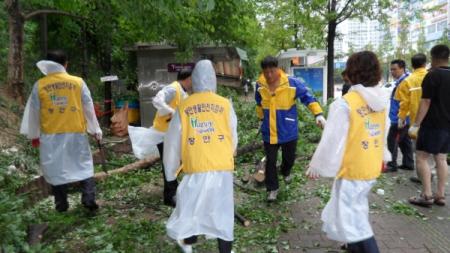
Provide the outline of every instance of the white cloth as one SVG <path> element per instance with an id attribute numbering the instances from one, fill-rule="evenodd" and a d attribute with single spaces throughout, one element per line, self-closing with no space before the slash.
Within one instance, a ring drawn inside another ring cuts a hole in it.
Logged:
<path id="1" fill-rule="evenodd" d="M 158 157 L 159 153 L 156 146 L 164 141 L 164 137 L 166 133 L 159 131 L 152 127 L 149 128 L 128 126 L 128 132 L 129 134 L 133 152 L 136 158 L 141 159 L 150 156 L 154 156 Z M 157 110 L 158 114 L 162 116 L 169 114 L 174 114 L 175 110 L 171 108 L 169 104 L 174 98 L 176 94 L 175 88 L 170 85 L 167 85 L 156 94 L 152 101 L 152 103 Z M 179 82 L 176 84 L 180 86 L 181 96 L 184 100 L 188 95 Z"/>
<path id="2" fill-rule="evenodd" d="M 93 176 L 93 164 L 92 157 L 87 135 L 83 133 L 51 134 L 44 134 L 40 132 L 40 102 L 38 92 L 38 83 L 35 83 L 31 94 L 27 102 L 21 127 L 21 133 L 25 135 L 30 139 L 40 138 L 40 161 L 41 167 L 44 177 L 49 184 L 55 185 L 59 185 L 82 180 Z M 93 135 L 102 133 L 96 117 L 91 95 L 87 85 L 83 82 L 82 86 L 81 97 L 84 117 L 87 124 L 87 132 Z M 65 72 L 64 67 L 57 63 L 49 61 L 40 61 L 37 64 L 42 73 L 47 74 L 58 72 Z"/>
<path id="3" fill-rule="evenodd" d="M 233 182 L 233 172 L 229 171 L 222 172 L 209 172 L 184 175 L 182 180 L 177 190 L 176 199 L 176 207 L 169 219 L 166 225 L 167 232 L 170 237 L 177 240 L 184 239 L 194 235 L 206 235 L 207 238 L 220 238 L 227 241 L 233 241 L 234 215 Z M 177 111 L 170 122 L 168 131 L 165 137 L 164 144 L 164 163 L 166 178 L 168 182 L 176 179 L 176 172 L 180 166 L 181 152 L 181 126 L 179 112 Z M 194 92 L 200 92 L 208 90 L 215 90 L 215 74 L 212 68 L 206 67 L 206 70 L 202 68 L 204 60 L 196 64 L 193 75 Z M 229 125 L 231 129 L 234 149 L 236 149 L 238 141 L 237 134 L 237 118 L 231 105 Z M 210 75 L 201 79 L 210 82 L 208 83 L 202 82 L 194 76 Z M 196 69 L 200 72 L 195 75 Z M 200 86 L 195 89 L 195 84 Z M 214 82 L 212 77 L 214 74 Z"/>
<path id="4" fill-rule="evenodd" d="M 163 141 L 165 133 L 158 131 L 153 128 L 137 127 L 132 126 L 128 125 L 128 131 L 132 147 L 133 152 L 136 158 L 143 159 L 149 156 L 158 157 L 159 153 L 157 147 L 157 145 Z"/>
<path id="5" fill-rule="evenodd" d="M 333 186 L 332 192 L 332 196 L 322 213 L 323 229 L 329 238 L 335 240 L 343 242 L 354 242 L 366 239 L 373 235 L 368 218 L 368 202 L 367 198 L 371 188 L 376 180 L 362 181 L 364 180 L 354 180 L 336 179 Z M 324 177 L 335 177 L 340 170 L 345 151 L 350 123 L 350 111 L 349 106 L 343 98 L 339 98 L 331 104 L 327 121 L 321 140 L 314 154 L 309 166 L 309 170 L 314 174 L 318 174 Z M 389 93 L 379 87 L 375 87 L 367 88 L 361 85 L 355 85 L 350 89 L 359 93 L 374 111 L 386 110 L 386 117 L 383 161 L 390 161 L 391 156 L 387 148 L 387 135 L 390 124 L 389 117 Z"/>
<path id="6" fill-rule="evenodd" d="M 167 85 L 158 92 L 155 96 L 152 101 L 152 103 L 157 110 L 158 114 L 162 116 L 164 116 L 168 114 L 172 114 L 176 111 L 172 108 L 171 108 L 169 104 L 176 95 L 176 89 L 170 85 Z M 180 89 L 182 99 L 185 99 L 188 95 L 179 82 L 176 82 Z"/>
<path id="7" fill-rule="evenodd" d="M 321 216 L 323 223 L 322 230 L 326 233 L 327 237 L 333 240 L 345 243 L 349 243 L 361 241 L 369 238 L 374 235 L 369 221 L 369 213 L 368 196 L 372 187 L 376 182 L 376 180 L 362 181 L 354 180 L 336 179 L 332 187 L 331 197 L 324 209 Z"/>
<path id="8" fill-rule="evenodd" d="M 176 198 L 176 207 L 170 217 L 166 225 L 167 235 L 176 240 L 181 240 L 196 235 L 204 235 L 208 238 L 218 238 L 228 241 L 233 241 L 234 215 L 233 180 L 233 172 L 209 172 L 207 173 L 198 173 L 184 176 L 180 184 L 177 189 Z"/>

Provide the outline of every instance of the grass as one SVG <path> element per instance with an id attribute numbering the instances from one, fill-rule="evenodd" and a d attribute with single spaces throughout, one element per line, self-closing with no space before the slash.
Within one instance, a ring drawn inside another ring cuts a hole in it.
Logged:
<path id="1" fill-rule="evenodd" d="M 14 195 L 16 188 L 38 174 L 38 151 L 29 147 L 28 140 L 20 139 L 21 149 L 19 153 L 11 155 L 0 153 L 0 227 L 5 228 L 0 233 L 0 248 L 5 252 L 168 252 L 180 252 L 174 241 L 166 236 L 165 223 L 172 212 L 171 208 L 164 206 L 162 202 L 162 177 L 159 163 L 150 168 L 119 175 L 114 175 L 97 184 L 98 200 L 102 207 L 96 216 L 89 215 L 80 204 L 80 193 L 74 192 L 69 195 L 70 210 L 66 213 L 55 213 L 52 198 L 48 198 L 31 207 L 25 206 L 23 197 Z M 267 204 L 265 188 L 244 185 L 253 189 L 248 191 L 235 186 L 236 210 L 252 222 L 251 226 L 246 228 L 236 223 L 234 247 L 239 252 L 263 253 L 268 252 L 278 252 L 277 246 L 280 235 L 296 227 L 291 214 L 290 205 L 305 199 L 306 193 L 301 190 L 307 180 L 304 175 L 305 168 L 315 147 L 314 143 L 320 136 L 320 131 L 313 123 L 313 119 L 302 105 L 299 114 L 302 118 L 299 124 L 300 138 L 297 148 L 297 153 L 302 159 L 297 160 L 293 168 L 294 178 L 288 186 L 281 181 L 279 199 L 276 204 Z M 252 103 L 238 103 L 237 93 L 225 89 L 226 96 L 233 98 L 235 109 L 240 121 L 238 130 L 240 146 L 262 139 L 258 134 L 258 123 Z M 25 238 L 27 225 L 34 223 L 47 223 L 49 227 L 41 244 L 30 248 L 26 243 Z M 255 162 L 263 157 L 263 152 L 260 150 L 240 156 L 236 160 L 235 179 L 239 180 L 244 174 L 244 168 L 254 168 Z M 216 252 L 217 241 L 200 239 L 200 243 L 195 246 L 197 252 Z M 108 159 L 115 164 L 124 165 L 132 162 L 136 159 L 130 155 L 116 156 L 109 154 Z M 17 165 L 26 164 L 27 169 L 12 175 L 6 174 L 6 168 L 12 163 Z M 325 201 L 328 193 L 324 185 L 317 193 Z M 289 246 L 286 241 L 281 247 L 287 250 Z M 96 166 L 94 171 L 101 171 L 100 167 Z"/>
<path id="2" fill-rule="evenodd" d="M 0 230 L 0 245 L 3 252 L 165 252 L 180 252 L 174 241 L 166 236 L 165 223 L 172 212 L 171 208 L 164 206 L 162 202 L 162 177 L 159 163 L 150 168 L 119 175 L 114 175 L 97 185 L 98 199 L 102 207 L 96 216 L 89 215 L 80 204 L 80 193 L 71 193 L 69 199 L 71 207 L 67 213 L 55 213 L 51 197 L 30 208 L 25 206 L 23 197 L 14 194 L 16 188 L 36 175 L 38 167 L 38 151 L 29 147 L 28 142 L 24 139 L 20 139 L 21 152 L 13 154 L 0 153 L 0 226 L 4 229 Z M 253 223 L 247 229 L 236 222 L 234 247 L 239 252 L 258 253 L 277 252 L 281 249 L 288 250 L 290 246 L 287 241 L 279 242 L 279 236 L 299 226 L 308 231 L 312 225 L 307 222 L 297 224 L 292 218 L 290 207 L 296 202 L 306 201 L 311 197 L 319 197 L 322 207 L 330 198 L 330 187 L 328 183 L 319 185 L 310 193 L 306 193 L 303 188 L 307 181 L 304 175 L 305 169 L 320 137 L 321 131 L 315 126 L 309 114 L 302 105 L 299 109 L 300 120 L 299 127 L 301 137 L 298 142 L 297 153 L 298 159 L 293 167 L 294 178 L 288 186 L 281 181 L 279 197 L 277 204 L 267 204 L 265 188 L 243 184 L 253 190 L 245 190 L 235 186 L 236 210 Z M 258 123 L 252 105 L 244 103 L 235 103 L 235 109 L 239 119 L 248 119 L 239 124 L 240 146 L 261 139 L 257 134 Z M 28 246 L 25 241 L 26 226 L 33 223 L 47 223 L 49 227 L 41 244 L 33 247 Z M 240 156 L 236 160 L 235 178 L 239 180 L 245 174 L 245 170 L 252 170 L 256 161 L 265 156 L 261 150 Z M 422 216 L 416 209 L 402 202 L 386 200 L 386 206 L 391 212 L 406 215 Z M 217 241 L 200 238 L 200 243 L 195 246 L 196 252 L 216 252 Z M 136 161 L 132 155 L 116 156 L 109 154 L 110 161 L 120 166 Z M 11 175 L 6 173 L 7 167 L 12 164 L 19 166 L 25 164 L 27 168 Z M 377 184 L 393 188 L 393 183 L 382 176 Z M 381 209 L 378 205 L 372 204 L 370 209 Z M 100 167 L 96 165 L 95 170 L 100 171 Z M 231 97 L 236 96 L 230 91 Z"/>

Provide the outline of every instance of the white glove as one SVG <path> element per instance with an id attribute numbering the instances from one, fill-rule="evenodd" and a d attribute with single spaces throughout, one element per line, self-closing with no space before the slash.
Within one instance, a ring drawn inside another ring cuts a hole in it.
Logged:
<path id="1" fill-rule="evenodd" d="M 405 120 L 402 120 L 400 117 L 398 120 L 398 128 L 400 129 L 405 127 Z"/>
<path id="2" fill-rule="evenodd" d="M 408 133 L 408 135 L 413 139 L 417 139 L 418 132 L 419 130 L 419 126 L 418 126 L 415 124 L 414 124 L 409 128 Z"/>
<path id="3" fill-rule="evenodd" d="M 101 141 L 102 139 L 102 132 L 101 131 L 94 134 L 94 137 L 97 141 Z"/>
<path id="4" fill-rule="evenodd" d="M 306 174 L 310 179 L 314 179 L 314 180 L 319 178 L 320 176 L 320 174 L 310 167 L 309 167 L 306 172 Z"/>
<path id="5" fill-rule="evenodd" d="M 317 115 L 315 121 L 316 119 L 316 125 L 317 125 L 322 128 L 324 128 L 326 124 L 326 120 L 323 115 Z"/>

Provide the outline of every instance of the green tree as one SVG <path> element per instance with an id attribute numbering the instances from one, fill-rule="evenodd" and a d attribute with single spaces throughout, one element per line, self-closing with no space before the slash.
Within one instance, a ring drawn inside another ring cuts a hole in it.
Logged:
<path id="1" fill-rule="evenodd" d="M 111 72 L 119 73 L 127 79 L 134 80 L 136 70 L 130 60 L 129 53 L 124 49 L 140 42 L 163 43 L 179 46 L 178 59 L 187 60 L 192 54 L 192 49 L 201 44 L 212 44 L 233 45 L 249 49 L 257 48 L 261 40 L 258 32 L 260 28 L 255 11 L 255 1 L 245 0 L 215 1 L 211 0 L 199 0 L 181 1 L 177 0 L 159 1 L 132 0 L 128 1 L 114 0 L 79 0 L 75 1 L 53 0 L 29 0 L 25 1 L 13 0 L 6 0 L 2 17 L 10 16 L 9 24 L 13 29 L 14 36 L 9 36 L 10 40 L 9 52 L 11 61 L 8 68 L 8 79 L 12 87 L 22 87 L 17 90 L 23 90 L 23 84 L 24 42 L 33 46 L 33 51 L 40 55 L 40 41 L 44 34 L 50 48 L 65 48 L 69 54 L 71 71 L 87 75 L 88 69 L 90 77 Z M 51 13 L 57 13 L 85 18 L 76 19 L 52 15 L 47 17 L 48 33 L 40 33 L 41 23 L 37 17 Z M 249 50 L 249 56 L 253 57 L 257 54 L 257 50 Z M 32 26 L 33 30 L 26 30 L 27 26 Z M 2 36 L 0 40 L 7 38 Z"/>
<path id="2" fill-rule="evenodd" d="M 272 38 L 279 43 L 278 49 L 281 49 L 295 46 L 299 44 L 294 38 L 298 38 L 313 43 L 305 43 L 304 45 L 316 48 L 326 44 L 328 51 L 327 66 L 327 78 L 328 86 L 327 91 L 328 97 L 334 97 L 334 43 L 337 33 L 337 28 L 339 24 L 348 19 L 357 18 L 367 18 L 371 19 L 381 16 L 383 10 L 390 6 L 390 1 L 386 0 L 367 1 L 361 0 L 347 0 L 343 1 L 333 0 L 316 0 L 278 1 L 262 1 L 258 1 L 260 6 L 264 6 L 262 16 L 275 23 L 275 27 L 264 26 L 265 30 L 269 28 L 268 33 L 264 36 Z M 300 29 L 305 36 L 295 36 Z M 289 26 L 294 21 L 299 21 L 298 23 L 294 22 L 295 26 Z M 293 27 L 296 29 L 289 29 Z"/>
<path id="3" fill-rule="evenodd" d="M 24 95 L 24 75 L 23 71 L 24 63 L 24 52 L 25 30 L 25 23 L 40 15 L 53 14 L 72 16 L 76 16 L 61 10 L 44 9 L 34 6 L 39 6 L 39 4 L 33 1 L 29 1 L 25 6 L 21 6 L 20 0 L 6 0 L 3 4 L 7 14 L 9 26 L 9 35 L 8 33 L 9 41 L 8 62 L 7 79 L 7 83 L 9 91 L 13 98 L 17 99 L 23 104 L 25 100 Z M 26 9 L 32 7 L 31 11 Z"/>

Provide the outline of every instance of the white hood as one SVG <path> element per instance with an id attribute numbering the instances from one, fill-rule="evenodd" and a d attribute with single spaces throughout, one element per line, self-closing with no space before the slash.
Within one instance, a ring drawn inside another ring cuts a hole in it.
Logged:
<path id="1" fill-rule="evenodd" d="M 37 61 L 36 65 L 43 74 L 46 75 L 53 73 L 62 72 L 66 72 L 66 69 L 60 64 L 56 62 L 47 60 L 42 60 L 38 62 Z"/>
<path id="2" fill-rule="evenodd" d="M 363 85 L 359 84 L 357 85 L 353 85 L 350 89 L 359 93 L 368 104 L 371 109 L 377 112 L 387 109 L 390 103 L 390 95 L 388 91 L 378 86 L 370 87 L 364 87 Z"/>
<path id="3" fill-rule="evenodd" d="M 216 92 L 217 81 L 216 80 L 216 74 L 213 66 L 211 61 L 209 60 L 200 60 L 200 61 L 196 63 L 195 67 L 192 73 L 192 88 L 194 93 L 203 92 L 207 91 Z"/>

